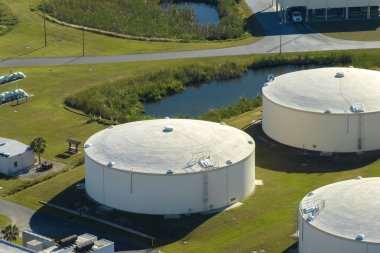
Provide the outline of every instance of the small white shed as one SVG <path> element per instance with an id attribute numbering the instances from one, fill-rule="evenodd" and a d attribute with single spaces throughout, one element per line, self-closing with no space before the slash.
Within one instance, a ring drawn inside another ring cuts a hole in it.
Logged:
<path id="1" fill-rule="evenodd" d="M 32 149 L 27 145 L 15 140 L 0 137 L 0 173 L 8 175 L 11 175 L 19 171 L 33 166 L 35 162 L 34 157 L 34 153 Z"/>

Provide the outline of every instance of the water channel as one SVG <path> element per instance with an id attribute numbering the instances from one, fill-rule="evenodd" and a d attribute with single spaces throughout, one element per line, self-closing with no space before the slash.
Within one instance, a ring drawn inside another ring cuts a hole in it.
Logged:
<path id="1" fill-rule="evenodd" d="M 203 114 L 212 109 L 218 109 L 229 105 L 238 102 L 241 97 L 245 97 L 251 99 L 261 94 L 261 89 L 265 81 L 268 74 L 275 74 L 275 76 L 300 70 L 315 68 L 319 66 L 307 65 L 296 66 L 294 65 L 284 65 L 286 66 L 281 66 L 248 70 L 247 73 L 240 78 L 228 80 L 212 80 L 211 82 L 189 87 L 182 93 L 167 97 L 160 102 L 149 104 L 144 104 L 145 112 L 148 115 L 156 117 L 165 117 L 186 116 L 195 117 Z"/>

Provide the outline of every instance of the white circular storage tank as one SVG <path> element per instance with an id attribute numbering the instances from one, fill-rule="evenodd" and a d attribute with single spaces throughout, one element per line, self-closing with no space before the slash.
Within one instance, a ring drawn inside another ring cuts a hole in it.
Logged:
<path id="1" fill-rule="evenodd" d="M 379 217 L 380 203 L 380 178 L 359 178 L 340 182 L 322 187 L 308 194 L 302 201 L 300 205 L 299 242 L 299 253 L 375 253 L 380 252 L 380 221 Z"/>
<path id="2" fill-rule="evenodd" d="M 333 68 L 323 68 L 293 72 L 279 76 L 265 84 L 262 90 L 263 96 L 263 118 L 262 122 L 263 130 L 269 137 L 283 144 L 303 149 L 328 152 L 356 152 L 380 149 L 380 130 L 379 126 L 380 118 L 380 72 L 369 70 L 353 68 Z"/>
<path id="3" fill-rule="evenodd" d="M 165 215 L 203 212 L 225 207 L 242 200 L 253 192 L 255 185 L 255 144 L 252 138 L 243 131 L 223 124 L 197 120 L 173 119 L 160 119 L 134 122 L 111 127 L 97 133 L 89 138 L 85 144 L 86 190 L 89 196 L 98 202 L 117 209 L 136 213 Z"/>

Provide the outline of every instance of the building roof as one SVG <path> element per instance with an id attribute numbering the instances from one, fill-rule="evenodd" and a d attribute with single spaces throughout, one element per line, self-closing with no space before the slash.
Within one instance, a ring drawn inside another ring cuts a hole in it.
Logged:
<path id="1" fill-rule="evenodd" d="M 3 156 L 10 157 L 15 156 L 23 153 L 30 150 L 30 147 L 18 141 L 12 139 L 2 138 L 0 136 L 0 157 L 5 157 Z"/>
<path id="2" fill-rule="evenodd" d="M 320 188 L 314 191 L 303 199 L 301 203 L 300 209 L 305 220 L 311 215 L 313 209 L 318 205 L 319 211 L 309 223 L 316 228 L 331 234 L 353 240 L 359 235 L 363 235 L 366 242 L 380 243 L 380 221 L 379 217 L 380 203 L 380 178 L 361 178 L 345 181 L 328 185 Z"/>
<path id="3" fill-rule="evenodd" d="M 144 173 L 163 174 L 177 174 L 198 172 L 205 168 L 210 169 L 220 167 L 224 167 L 240 161 L 250 155 L 254 151 L 255 147 L 254 141 L 249 135 L 242 131 L 224 124 L 198 120 L 176 119 L 159 119 L 134 122 L 120 125 L 101 131 L 90 137 L 85 144 L 85 153 L 95 161 L 104 165 L 108 165 L 114 168 L 122 170 Z"/>
<path id="4" fill-rule="evenodd" d="M 283 106 L 305 111 L 309 111 L 321 113 L 330 111 L 330 113 L 354 113 L 359 111 L 370 112 L 375 112 L 380 111 L 380 72 L 376 71 L 354 68 L 332 67 L 330 68 L 321 68 L 309 70 L 297 71 L 279 76 L 265 85 L 262 90 L 264 96 L 270 100 Z"/>

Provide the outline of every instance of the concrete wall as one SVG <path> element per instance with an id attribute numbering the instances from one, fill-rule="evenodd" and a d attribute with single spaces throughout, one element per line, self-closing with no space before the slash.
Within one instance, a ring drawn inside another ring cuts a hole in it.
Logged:
<path id="1" fill-rule="evenodd" d="M 380 113 L 362 114 L 362 118 L 361 151 L 358 146 L 359 130 L 359 114 L 347 113 L 349 114 L 335 114 L 315 113 L 296 110 L 282 106 L 271 101 L 263 95 L 263 131 L 271 138 L 281 143 L 291 146 L 311 150 L 331 152 L 349 152 L 366 151 L 380 149 L 380 128 L 378 128 L 378 122 L 380 122 Z"/>
<path id="2" fill-rule="evenodd" d="M 7 175 L 11 175 L 21 170 L 25 169 L 34 165 L 34 154 L 31 150 L 17 156 L 7 157 L 0 156 L 0 173 L 6 174 Z M 15 162 L 17 162 L 17 166 L 15 168 Z"/>
<path id="3" fill-rule="evenodd" d="M 207 208 L 205 207 L 204 198 L 204 177 L 203 173 L 162 175 L 138 173 L 115 169 L 99 164 L 95 162 L 85 154 L 86 170 L 86 190 L 90 197 L 102 204 L 122 210 L 136 213 L 155 214 L 178 214 L 200 212 L 224 207 L 242 200 L 252 193 L 254 189 L 255 171 L 255 157 L 254 152 L 244 160 L 221 169 L 207 171 Z"/>
<path id="4" fill-rule="evenodd" d="M 306 221 L 300 216 L 299 235 L 299 253 L 321 253 L 319 252 L 328 253 L 373 253 L 380 252 L 380 244 L 369 243 L 352 240 L 344 238 L 329 234 L 314 227 Z"/>
<path id="5" fill-rule="evenodd" d="M 297 6 L 304 6 L 310 9 L 334 8 L 356 7 L 369 6 L 373 6 L 380 5 L 380 0 L 277 0 L 278 4 L 283 7 L 286 8 Z"/>
<path id="6" fill-rule="evenodd" d="M 43 249 L 49 248 L 55 244 L 55 240 L 51 238 L 46 237 L 32 232 L 30 231 L 24 231 L 22 232 L 23 246 L 27 246 L 28 241 L 37 240 L 43 243 Z"/>

